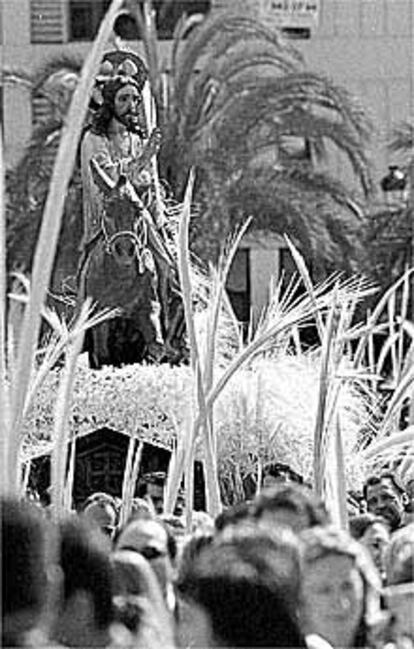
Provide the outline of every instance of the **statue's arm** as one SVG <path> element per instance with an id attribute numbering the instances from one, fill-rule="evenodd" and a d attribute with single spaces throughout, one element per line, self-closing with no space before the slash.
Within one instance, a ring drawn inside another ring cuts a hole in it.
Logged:
<path id="1" fill-rule="evenodd" d="M 105 173 L 116 183 L 119 179 L 120 174 L 123 173 L 123 160 L 114 160 L 111 155 L 105 138 L 88 132 L 82 143 L 81 152 L 81 164 L 83 169 L 87 169 L 89 174 L 91 161 L 94 160 Z"/>
<path id="2" fill-rule="evenodd" d="M 154 129 L 149 138 L 143 145 L 139 155 L 126 161 L 126 167 L 127 173 L 134 183 L 140 185 L 151 184 L 151 174 L 148 168 L 154 155 L 157 155 L 161 144 L 161 133 L 159 129 Z"/>

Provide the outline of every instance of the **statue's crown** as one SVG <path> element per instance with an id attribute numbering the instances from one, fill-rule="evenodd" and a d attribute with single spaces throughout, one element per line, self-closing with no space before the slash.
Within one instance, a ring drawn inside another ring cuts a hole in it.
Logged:
<path id="1" fill-rule="evenodd" d="M 118 51 L 105 53 L 104 59 L 100 66 L 95 82 L 95 87 L 93 93 L 93 97 L 95 104 L 100 105 L 103 103 L 103 98 L 108 91 L 111 92 L 116 87 L 130 83 L 136 86 L 140 92 L 141 92 L 148 77 L 148 73 L 144 64 L 140 57 L 134 53 L 116 50 Z"/>

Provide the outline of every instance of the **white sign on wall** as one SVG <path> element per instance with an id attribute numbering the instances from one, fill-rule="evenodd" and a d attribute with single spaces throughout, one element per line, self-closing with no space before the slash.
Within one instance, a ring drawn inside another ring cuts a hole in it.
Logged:
<path id="1" fill-rule="evenodd" d="M 320 0 L 260 0 L 260 10 L 262 17 L 271 22 L 279 27 L 302 28 L 314 28 L 318 24 L 320 5 Z"/>

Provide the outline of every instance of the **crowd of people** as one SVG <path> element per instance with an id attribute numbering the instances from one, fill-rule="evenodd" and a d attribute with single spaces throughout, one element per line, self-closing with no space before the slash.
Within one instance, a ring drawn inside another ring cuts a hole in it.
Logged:
<path id="1" fill-rule="evenodd" d="M 132 647 L 154 649 L 165 647 L 305 647 L 312 649 L 355 647 L 410 649 L 414 646 L 414 524 L 411 520 L 412 502 L 392 472 L 370 477 L 365 484 L 361 512 L 350 517 L 349 532 L 333 526 L 324 505 L 309 487 L 287 473 L 273 477 L 269 472 L 262 491 L 252 500 L 226 509 L 214 520 L 204 512 L 193 512 L 191 532 L 186 527 L 182 515 L 165 516 L 160 503 L 155 508 L 149 497 L 134 499 L 128 519 L 123 522 L 117 499 L 105 493 L 92 494 L 77 511 L 56 523 L 49 508 L 24 500 L 2 498 L 2 556 L 3 646 Z"/>

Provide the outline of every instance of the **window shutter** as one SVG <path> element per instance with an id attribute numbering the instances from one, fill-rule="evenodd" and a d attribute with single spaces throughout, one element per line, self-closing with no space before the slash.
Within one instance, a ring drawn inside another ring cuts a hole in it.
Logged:
<path id="1" fill-rule="evenodd" d="M 51 117 L 51 108 L 49 103 L 46 98 L 32 96 L 32 123 L 33 127 L 41 127 L 42 123 L 47 123 Z M 59 142 L 59 138 L 52 138 L 49 142 L 47 146 L 38 151 L 42 158 L 41 173 L 43 177 L 48 177 L 51 173 L 55 159 Z"/>
<path id="2" fill-rule="evenodd" d="M 51 113 L 50 102 L 44 97 L 32 97 L 32 124 L 35 125 L 41 122 L 45 121 L 49 118 Z"/>
<path id="3" fill-rule="evenodd" d="M 62 43 L 64 40 L 64 10 L 63 3 L 59 0 L 31 0 L 31 43 Z"/>
<path id="4" fill-rule="evenodd" d="M 239 4 L 241 4 L 236 0 L 212 0 L 211 5 L 212 9 L 217 10 L 221 10 L 232 9 Z"/>

